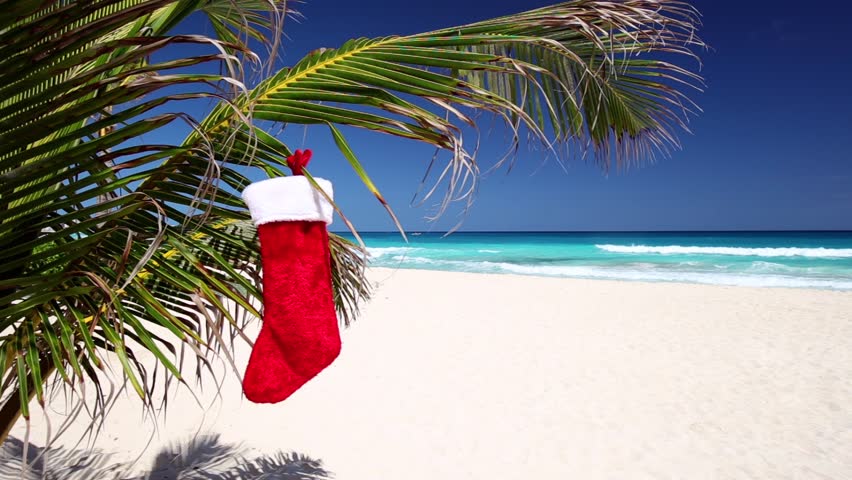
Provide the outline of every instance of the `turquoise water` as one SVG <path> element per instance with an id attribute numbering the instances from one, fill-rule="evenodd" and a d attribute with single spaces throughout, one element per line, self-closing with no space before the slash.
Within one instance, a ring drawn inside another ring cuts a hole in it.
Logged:
<path id="1" fill-rule="evenodd" d="M 370 253 L 372 266 L 384 267 L 601 279 L 648 281 L 669 281 L 729 285 L 810 288 L 852 290 L 852 232 L 805 232 L 707 233 L 456 233 L 447 237 L 433 233 L 410 236 L 410 243 L 405 245 L 398 233 L 370 233 L 362 235 Z"/>

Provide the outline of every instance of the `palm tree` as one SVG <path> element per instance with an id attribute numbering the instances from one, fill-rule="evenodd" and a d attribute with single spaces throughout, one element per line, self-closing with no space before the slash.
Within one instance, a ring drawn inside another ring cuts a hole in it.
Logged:
<path id="1" fill-rule="evenodd" d="M 688 3 L 672 0 L 575 0 L 500 18 L 415 35 L 354 39 L 334 49 L 320 49 L 251 85 L 245 72 L 262 58 L 249 47 L 263 41 L 268 48 L 258 72 L 271 66 L 284 20 L 290 12 L 283 0 L 29 0 L 2 2 L 0 13 L 0 373 L 0 442 L 21 415 L 28 420 L 31 399 L 43 404 L 49 386 L 61 385 L 73 392 L 94 387 L 103 407 L 104 357 L 117 358 L 130 385 L 148 403 L 156 383 L 138 359 L 142 351 L 153 355 L 169 379 L 184 382 L 180 359 L 186 351 L 200 359 L 230 352 L 231 341 L 242 336 L 245 316 L 257 316 L 257 241 L 238 193 L 251 178 L 283 176 L 289 149 L 269 128 L 286 124 L 316 125 L 329 131 L 352 170 L 383 205 L 388 206 L 347 142 L 341 126 L 361 128 L 434 145 L 438 181 L 425 189 L 425 197 L 440 192 L 442 209 L 456 201 L 470 202 L 479 171 L 475 150 L 463 143 L 463 128 L 476 125 L 476 113 L 488 112 L 508 125 L 509 160 L 526 132 L 562 158 L 588 155 L 605 169 L 651 160 L 678 147 L 677 134 L 695 108 L 682 90 L 700 86 L 701 78 L 677 62 L 696 57 L 698 14 Z M 334 292 L 341 319 L 348 324 L 370 292 L 364 277 L 364 254 L 358 245 L 332 234 Z M 217 37 L 170 34 L 174 27 L 195 11 L 205 15 Z M 162 130 L 183 121 L 193 130 L 182 142 L 151 143 Z M 217 101 L 203 120 L 181 113 L 181 103 L 201 98 Z M 195 46 L 196 56 L 174 55 L 178 44 Z"/>

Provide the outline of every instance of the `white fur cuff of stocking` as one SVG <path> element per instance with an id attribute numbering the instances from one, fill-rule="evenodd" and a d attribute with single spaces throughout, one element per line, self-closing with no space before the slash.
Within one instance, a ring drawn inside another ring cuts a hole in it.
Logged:
<path id="1" fill-rule="evenodd" d="M 332 224 L 333 208 L 330 202 L 318 191 L 312 186 L 305 176 L 290 176 L 275 178 L 252 183 L 242 192 L 242 197 L 248 206 L 255 225 L 280 221 L 322 221 L 328 224 Z M 316 183 L 327 194 L 329 198 L 333 199 L 333 191 L 331 182 L 325 179 L 315 178 Z"/>

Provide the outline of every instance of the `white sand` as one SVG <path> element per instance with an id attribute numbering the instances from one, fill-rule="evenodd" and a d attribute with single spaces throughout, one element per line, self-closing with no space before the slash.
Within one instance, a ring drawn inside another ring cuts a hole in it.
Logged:
<path id="1" fill-rule="evenodd" d="M 230 375 L 218 400 L 208 391 L 205 402 L 213 405 L 205 415 L 185 390 L 170 401 L 168 416 L 145 451 L 153 426 L 141 426 L 138 400 L 121 400 L 95 445 L 125 460 L 142 454 L 137 469 L 149 468 L 159 450 L 170 443 L 184 441 L 197 432 L 218 432 L 224 442 L 243 443 L 246 456 L 291 450 L 319 459 L 339 480 L 532 479 L 536 478 L 605 479 L 852 479 L 852 292 L 637 283 L 377 269 L 370 276 L 381 285 L 357 324 L 345 332 L 343 353 L 336 363 L 282 404 L 261 407 L 241 399 L 238 381 Z M 33 443 L 42 444 L 43 422 L 34 417 Z M 51 412 L 54 425 L 61 420 L 59 413 Z M 167 474 L 151 478 L 175 479 Z"/>

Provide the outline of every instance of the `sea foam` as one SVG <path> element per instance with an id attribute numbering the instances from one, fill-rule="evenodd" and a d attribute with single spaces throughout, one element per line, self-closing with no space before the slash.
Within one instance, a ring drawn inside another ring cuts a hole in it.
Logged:
<path id="1" fill-rule="evenodd" d="M 678 245 L 660 246 L 634 245 L 608 245 L 594 245 L 599 249 L 607 252 L 629 254 L 695 255 L 724 255 L 770 257 L 799 257 L 822 258 L 852 258 L 852 249 L 832 248 L 822 248 L 783 247 L 779 248 L 765 247 L 750 248 L 742 247 L 728 247 L 682 246 Z"/>
<path id="2" fill-rule="evenodd" d="M 376 259 L 382 257 L 386 255 L 395 255 L 408 254 L 412 252 L 423 250 L 422 248 L 412 247 L 368 247 L 367 249 L 368 253 L 371 258 Z"/>
<path id="3" fill-rule="evenodd" d="M 784 275 L 683 271 L 653 268 L 651 264 L 638 265 L 633 268 L 589 266 L 528 265 L 500 262 L 432 259 L 414 256 L 394 256 L 394 260 L 398 261 L 397 267 L 421 268 L 478 273 L 502 273 L 540 276 L 637 281 L 694 283 L 737 286 L 803 288 L 852 290 L 852 280 L 837 278 L 819 278 Z"/>

